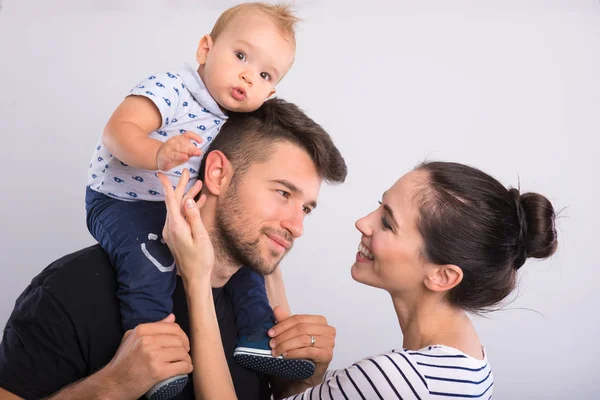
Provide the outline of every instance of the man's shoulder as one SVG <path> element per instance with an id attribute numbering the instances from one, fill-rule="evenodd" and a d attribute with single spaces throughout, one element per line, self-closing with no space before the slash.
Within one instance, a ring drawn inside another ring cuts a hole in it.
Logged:
<path id="1" fill-rule="evenodd" d="M 115 273 L 107 256 L 98 244 L 61 257 L 53 262 L 35 277 L 18 299 L 4 330 L 0 347 L 0 386 L 25 398 L 39 398 L 44 397 L 104 366 L 112 357 L 119 345 L 122 335 L 116 291 Z"/>
<path id="2" fill-rule="evenodd" d="M 116 279 L 114 270 L 107 255 L 103 250 L 99 244 L 96 244 L 64 256 L 54 261 L 32 280 L 30 287 L 42 287 L 51 293 L 63 296 L 71 294 L 80 291 L 76 289 L 83 288 L 90 290 L 99 285 L 105 288 L 101 291 L 107 291 L 106 286 L 116 286 Z"/>

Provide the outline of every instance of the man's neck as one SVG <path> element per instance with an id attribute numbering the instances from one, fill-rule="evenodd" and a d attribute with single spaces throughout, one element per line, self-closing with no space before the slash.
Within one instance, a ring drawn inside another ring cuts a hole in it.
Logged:
<path id="1" fill-rule="evenodd" d="M 218 254 L 219 252 L 215 250 L 215 263 L 211 275 L 211 286 L 214 288 L 218 288 L 223 287 L 234 274 L 238 271 L 241 266 L 233 262 L 229 259 L 223 259 L 222 255 Z M 207 201 L 200 211 L 202 220 L 205 227 L 210 236 L 214 229 L 215 219 L 215 209 L 216 205 L 213 198 L 213 201 Z"/>
<path id="2" fill-rule="evenodd" d="M 232 265 L 229 263 L 223 263 L 216 259 L 211 276 L 211 286 L 214 288 L 218 288 L 223 287 L 234 274 L 238 271 L 241 266 L 239 265 Z"/>

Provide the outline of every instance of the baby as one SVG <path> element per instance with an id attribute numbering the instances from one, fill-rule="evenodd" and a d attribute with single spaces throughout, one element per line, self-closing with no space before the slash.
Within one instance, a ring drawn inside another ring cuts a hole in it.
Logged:
<path id="1" fill-rule="evenodd" d="M 163 171 L 175 186 L 184 168 L 189 169 L 191 177 L 188 190 L 197 179 L 201 158 L 212 140 L 226 121 L 228 112 L 251 112 L 259 108 L 275 91 L 275 87 L 292 66 L 295 55 L 295 40 L 294 25 L 298 20 L 286 6 L 261 3 L 246 3 L 228 9 L 219 17 L 210 34 L 201 38 L 196 55 L 198 69 L 187 67 L 177 73 L 166 72 L 152 75 L 140 82 L 116 109 L 107 124 L 90 163 L 86 193 L 87 227 L 108 254 L 116 270 L 123 329 L 128 331 L 139 324 L 162 320 L 172 312 L 172 296 L 177 282 L 173 258 L 161 237 L 166 214 L 163 193 L 156 172 Z M 239 340 L 233 356 L 239 364 L 260 372 L 291 379 L 305 379 L 315 371 L 313 361 L 273 358 L 266 333 L 275 321 L 268 302 L 263 276 L 244 266 L 230 280 L 226 287 L 234 305 Z M 177 395 L 187 383 L 187 375 L 173 377 L 154 386 L 145 396 L 152 399 L 166 399 Z"/>

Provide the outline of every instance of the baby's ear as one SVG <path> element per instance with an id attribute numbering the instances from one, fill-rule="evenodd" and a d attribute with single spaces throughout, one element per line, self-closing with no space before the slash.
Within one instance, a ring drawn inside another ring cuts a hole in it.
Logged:
<path id="1" fill-rule="evenodd" d="M 213 44 L 212 38 L 208 34 L 203 36 L 200 40 L 196 56 L 197 61 L 200 65 L 204 65 L 206 62 L 208 54 Z"/>

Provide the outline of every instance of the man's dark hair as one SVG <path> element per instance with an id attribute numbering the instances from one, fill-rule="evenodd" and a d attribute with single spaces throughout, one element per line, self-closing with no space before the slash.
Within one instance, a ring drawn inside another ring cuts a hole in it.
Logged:
<path id="1" fill-rule="evenodd" d="M 235 174 L 239 177 L 244 174 L 252 163 L 267 161 L 271 153 L 274 143 L 288 142 L 296 145 L 305 150 L 314 163 L 320 177 L 330 183 L 343 183 L 347 174 L 347 168 L 345 162 L 330 136 L 324 129 L 305 114 L 300 108 L 293 104 L 277 98 L 266 101 L 257 111 L 249 113 L 230 113 L 229 118 L 211 144 L 200 166 L 199 177 L 204 179 L 206 158 L 211 151 L 218 150 L 224 153 L 235 169 Z"/>

